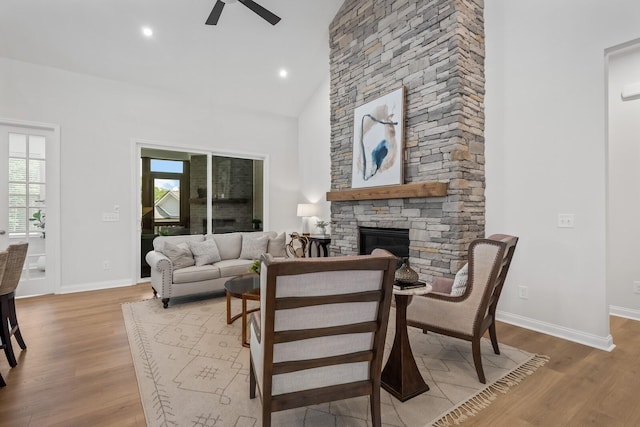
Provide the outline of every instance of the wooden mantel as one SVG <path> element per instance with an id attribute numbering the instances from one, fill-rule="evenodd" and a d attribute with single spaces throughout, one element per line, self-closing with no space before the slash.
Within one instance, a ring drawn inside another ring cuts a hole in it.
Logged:
<path id="1" fill-rule="evenodd" d="M 448 184 L 444 182 L 421 182 L 415 183 L 356 189 L 339 190 L 326 192 L 326 201 L 344 201 L 367 200 L 396 199 L 405 198 L 436 197 L 442 197 L 447 195 Z"/>

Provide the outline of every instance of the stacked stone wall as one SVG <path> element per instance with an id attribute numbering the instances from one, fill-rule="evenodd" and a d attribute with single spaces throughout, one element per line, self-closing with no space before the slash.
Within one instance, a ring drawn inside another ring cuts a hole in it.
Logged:
<path id="1" fill-rule="evenodd" d="M 358 253 L 358 227 L 409 228 L 411 264 L 424 278 L 453 274 L 464 263 L 469 242 L 484 235 L 485 213 L 484 186 L 484 29 L 482 1 L 450 0 L 346 0 L 330 26 L 331 114 L 331 191 L 351 188 L 353 133 L 353 116 L 355 108 L 403 86 L 405 91 L 404 183 L 439 181 L 450 184 L 447 197 L 345 202 L 332 202 L 332 251 L 334 255 Z"/>

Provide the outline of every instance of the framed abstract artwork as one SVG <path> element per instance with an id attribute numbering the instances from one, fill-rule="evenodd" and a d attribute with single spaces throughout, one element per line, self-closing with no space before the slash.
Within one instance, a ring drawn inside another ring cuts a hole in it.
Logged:
<path id="1" fill-rule="evenodd" d="M 404 130 L 404 88 L 402 87 L 356 108 L 354 114 L 353 164 L 352 169 L 352 188 L 361 188 L 399 184 L 403 184 L 403 152 Z"/>

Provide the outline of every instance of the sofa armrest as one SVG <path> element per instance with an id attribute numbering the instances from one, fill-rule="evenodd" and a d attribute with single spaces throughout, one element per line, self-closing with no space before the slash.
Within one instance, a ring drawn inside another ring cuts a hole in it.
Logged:
<path id="1" fill-rule="evenodd" d="M 151 267 L 152 271 L 154 269 L 162 270 L 167 268 L 172 269 L 173 267 L 171 260 L 166 256 L 160 252 L 156 251 L 151 251 L 146 254 L 145 258 L 147 262 Z"/>
<path id="2" fill-rule="evenodd" d="M 171 297 L 171 288 L 173 280 L 173 265 L 170 259 L 160 252 L 156 251 L 151 251 L 144 257 L 151 268 L 151 283 L 153 288 L 158 293 L 160 297 Z"/>

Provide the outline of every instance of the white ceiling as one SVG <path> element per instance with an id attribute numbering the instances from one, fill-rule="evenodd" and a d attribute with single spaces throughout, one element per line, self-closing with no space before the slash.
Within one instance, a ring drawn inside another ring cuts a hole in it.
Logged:
<path id="1" fill-rule="evenodd" d="M 0 55 L 18 60 L 165 90 L 217 106 L 230 107 L 244 107 L 296 117 L 307 100 L 328 73 L 328 27 L 344 0 L 256 0 L 263 6 L 283 19 L 274 27 L 240 3 L 226 4 L 217 27 L 204 24 L 216 0 L 0 0 Z M 141 28 L 146 24 L 155 31 L 151 40 L 142 37 Z M 289 70 L 289 77 L 283 80 L 277 74 L 282 66 Z"/>

